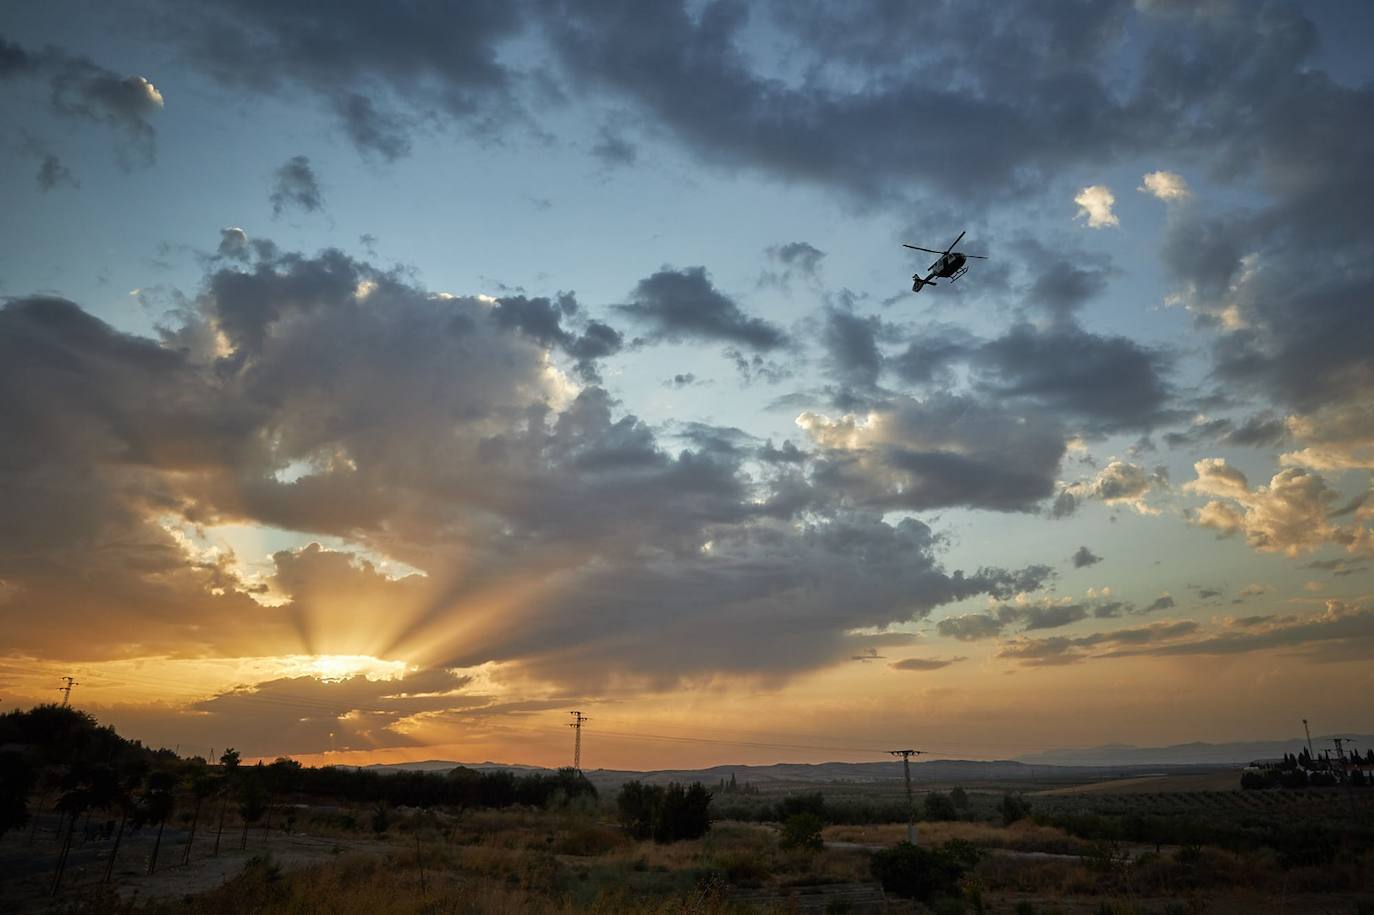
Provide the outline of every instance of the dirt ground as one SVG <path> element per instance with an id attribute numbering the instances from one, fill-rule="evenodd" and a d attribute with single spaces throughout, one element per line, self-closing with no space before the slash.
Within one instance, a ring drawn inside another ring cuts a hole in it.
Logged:
<path id="1" fill-rule="evenodd" d="M 396 847 L 387 840 L 322 837 L 250 830 L 246 849 L 240 849 L 241 833 L 236 829 L 224 833 L 219 856 L 213 856 L 214 832 L 203 828 L 197 835 L 189 864 L 181 864 L 188 833 L 181 829 L 168 828 L 163 831 L 156 872 L 150 876 L 145 873 L 156 838 L 154 829 L 127 835 L 121 843 L 111 882 L 124 899 L 152 899 L 183 896 L 213 889 L 239 873 L 251 857 L 267 854 L 285 871 L 348 855 L 382 855 Z M 12 831 L 0 839 L 0 912 L 39 912 L 60 910 L 66 901 L 103 881 L 113 844 L 109 839 L 84 841 L 80 829 L 71 849 L 58 896 L 49 895 L 60 846 L 54 818 L 44 818 L 32 838 L 29 829 Z"/>

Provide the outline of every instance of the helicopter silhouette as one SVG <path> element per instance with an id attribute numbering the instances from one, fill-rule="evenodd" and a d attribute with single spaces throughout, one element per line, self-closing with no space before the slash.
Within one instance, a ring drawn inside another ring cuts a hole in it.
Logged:
<path id="1" fill-rule="evenodd" d="M 965 229 L 944 252 L 903 243 L 903 247 L 939 255 L 936 261 L 929 267 L 927 276 L 923 279 L 919 273 L 913 275 L 912 293 L 918 293 L 926 285 L 939 285 L 932 281 L 936 278 L 947 278 L 952 283 L 965 274 L 969 268 L 966 264 L 967 258 L 986 259 L 985 256 L 967 254 L 953 250 L 966 233 Z"/>

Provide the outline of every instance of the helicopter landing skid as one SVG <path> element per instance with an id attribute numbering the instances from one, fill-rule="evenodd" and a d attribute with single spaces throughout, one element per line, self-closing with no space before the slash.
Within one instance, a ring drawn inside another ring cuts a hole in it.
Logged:
<path id="1" fill-rule="evenodd" d="M 968 272 L 969 268 L 968 266 L 964 266 L 949 277 L 949 281 L 951 284 Z"/>

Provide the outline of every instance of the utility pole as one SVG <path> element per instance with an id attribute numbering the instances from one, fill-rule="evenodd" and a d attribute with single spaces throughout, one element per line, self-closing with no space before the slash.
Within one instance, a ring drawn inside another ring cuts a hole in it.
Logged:
<path id="1" fill-rule="evenodd" d="M 910 760 L 912 756 L 920 755 L 922 751 L 911 749 L 889 751 L 890 755 L 902 757 L 908 810 L 908 840 L 914 847 L 917 843 L 915 820 L 915 814 L 910 775 Z"/>
<path id="2" fill-rule="evenodd" d="M 69 707 L 70 692 L 74 686 L 80 684 L 70 676 L 66 676 L 62 678 L 65 682 L 65 686 L 58 689 L 58 691 L 63 693 L 62 707 Z"/>
<path id="3" fill-rule="evenodd" d="M 1315 759 L 1315 754 L 1313 748 L 1307 719 L 1302 719 L 1306 735 L 1309 754 L 1309 758 Z"/>
<path id="4" fill-rule="evenodd" d="M 573 711 L 569 713 L 573 716 L 574 721 L 569 724 L 575 731 L 574 763 L 573 768 L 580 773 L 581 731 L 583 723 L 591 719 L 586 717 L 579 711 Z"/>

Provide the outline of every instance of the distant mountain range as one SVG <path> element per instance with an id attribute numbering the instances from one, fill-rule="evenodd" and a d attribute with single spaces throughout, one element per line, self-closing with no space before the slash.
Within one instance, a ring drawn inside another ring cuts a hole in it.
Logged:
<path id="1" fill-rule="evenodd" d="M 1138 747 L 1129 745 L 1113 744 L 1089 748 L 1061 749 L 1019 756 L 1018 761 L 1042 765 L 1075 766 L 1127 766 L 1160 764 L 1181 765 L 1242 765 L 1254 759 L 1279 757 L 1286 753 L 1297 753 L 1307 745 L 1305 736 L 1285 739 L 1222 743 L 1195 742 L 1161 747 Z M 1347 747 L 1354 746 L 1362 752 L 1374 745 L 1374 735 L 1346 735 Z M 1318 754 L 1333 747 L 1330 736 L 1313 736 L 1313 748 Z"/>
<path id="2" fill-rule="evenodd" d="M 1181 773 L 1242 766 L 1253 759 L 1283 756 L 1286 752 L 1297 753 L 1306 743 L 1305 738 L 1211 744 L 1198 742 L 1161 747 L 1142 747 L 1116 744 L 1087 748 L 1050 750 L 1009 760 L 962 760 L 940 759 L 912 763 L 912 779 L 921 783 L 954 782 L 1077 781 L 1156 773 Z M 902 779 L 900 764 L 892 761 L 856 763 L 836 762 L 812 764 L 722 765 L 701 769 L 679 769 L 650 771 L 587 769 L 584 774 L 598 786 L 615 786 L 634 779 L 657 783 L 673 781 L 715 782 L 732 777 L 755 785 L 839 782 L 884 782 Z M 502 769 L 520 773 L 553 771 L 535 766 L 491 762 L 467 763 L 444 760 L 428 760 L 393 764 L 376 764 L 359 768 L 377 771 L 444 771 L 460 766 L 481 770 Z M 1362 751 L 1374 745 L 1374 735 L 1348 735 L 1348 744 Z M 1316 751 L 1332 747 L 1330 737 L 1312 738 Z"/>

